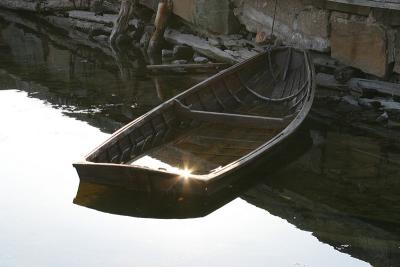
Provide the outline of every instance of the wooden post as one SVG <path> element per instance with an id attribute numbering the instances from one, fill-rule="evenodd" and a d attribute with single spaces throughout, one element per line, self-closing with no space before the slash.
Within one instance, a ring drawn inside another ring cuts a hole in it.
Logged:
<path id="1" fill-rule="evenodd" d="M 112 46 L 114 46 L 119 35 L 120 35 L 126 31 L 129 25 L 129 23 L 130 17 L 133 11 L 133 7 L 136 3 L 136 0 L 122 0 L 120 9 L 118 17 L 115 23 L 114 24 L 110 37 L 110 42 Z"/>
<path id="2" fill-rule="evenodd" d="M 172 12 L 172 9 L 173 5 L 172 0 L 161 0 L 158 5 L 158 8 L 154 24 L 155 26 L 155 30 L 150 40 L 148 48 L 148 53 L 153 53 L 160 49 L 160 47 L 164 39 L 164 34 L 168 21 L 169 18 Z"/>

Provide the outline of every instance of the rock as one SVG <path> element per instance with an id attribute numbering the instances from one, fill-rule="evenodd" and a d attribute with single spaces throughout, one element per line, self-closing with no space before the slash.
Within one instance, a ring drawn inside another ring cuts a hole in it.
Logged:
<path id="1" fill-rule="evenodd" d="M 173 52 L 172 50 L 164 49 L 163 48 L 161 55 L 162 53 L 162 57 L 165 58 L 171 58 L 173 56 Z"/>
<path id="2" fill-rule="evenodd" d="M 193 49 L 189 46 L 181 45 L 176 45 L 173 49 L 173 57 L 176 59 L 190 59 L 192 58 L 194 53 Z"/>
<path id="3" fill-rule="evenodd" d="M 384 77 L 388 71 L 389 65 L 388 58 L 389 50 L 388 52 L 387 35 L 385 29 L 381 24 L 368 22 L 366 18 L 354 16 L 349 19 L 347 14 L 334 12 L 331 17 L 331 56 L 345 64 L 351 66 L 358 68 L 367 73 L 375 75 L 380 77 Z"/>
<path id="4" fill-rule="evenodd" d="M 197 57 L 193 57 L 195 58 L 193 59 L 195 63 L 202 64 L 208 63 L 209 61 L 206 57 L 196 56 Z"/>
<path id="5" fill-rule="evenodd" d="M 189 62 L 186 60 L 181 60 L 183 59 L 179 60 L 175 60 L 170 63 L 172 64 L 186 64 Z"/>
<path id="6" fill-rule="evenodd" d="M 145 25 L 144 25 L 143 21 L 142 21 L 139 19 L 133 18 L 135 19 L 131 19 L 129 22 L 129 25 L 135 27 L 136 29 L 140 29 L 144 30 Z"/>
<path id="7" fill-rule="evenodd" d="M 388 114 L 389 113 L 385 112 L 379 116 L 376 120 L 376 122 L 380 123 L 387 122 L 389 118 Z"/>
<path id="8" fill-rule="evenodd" d="M 255 38 L 255 42 L 260 45 L 262 45 L 267 44 L 268 36 L 264 31 L 258 31 Z"/>

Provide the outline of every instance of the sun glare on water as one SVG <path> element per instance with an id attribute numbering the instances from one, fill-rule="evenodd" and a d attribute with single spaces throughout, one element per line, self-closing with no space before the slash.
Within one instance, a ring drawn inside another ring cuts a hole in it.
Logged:
<path id="1" fill-rule="evenodd" d="M 181 177 L 185 179 L 188 179 L 189 178 L 191 174 L 191 170 L 186 168 L 182 170 L 179 170 L 180 174 Z"/>
<path id="2" fill-rule="evenodd" d="M 180 168 L 174 167 L 159 160 L 158 160 L 147 155 L 143 157 L 131 163 L 131 164 L 139 166 L 161 170 L 163 170 L 174 173 L 178 174 L 181 178 L 188 179 L 192 174 L 192 170 L 186 167 L 182 169 Z"/>

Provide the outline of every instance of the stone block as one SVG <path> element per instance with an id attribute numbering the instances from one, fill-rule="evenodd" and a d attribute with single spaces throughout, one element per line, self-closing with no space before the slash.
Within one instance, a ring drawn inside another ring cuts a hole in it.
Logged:
<path id="1" fill-rule="evenodd" d="M 365 72 L 381 77 L 385 76 L 388 71 L 388 46 L 386 30 L 381 24 L 372 22 L 365 18 L 361 18 L 357 16 L 352 16 L 349 18 L 340 13 L 335 12 L 331 17 L 331 56 L 345 64 L 358 68 Z"/>
<path id="2" fill-rule="evenodd" d="M 328 38 L 329 32 L 329 11 L 317 8 L 310 1 L 300 0 L 281 0 L 277 2 L 277 10 L 275 20 L 274 33 L 287 44 L 302 48 L 323 51 L 329 50 L 329 42 Z M 261 1 L 255 0 L 233 0 L 235 14 L 248 31 L 255 33 L 264 32 L 268 35 L 271 34 L 274 15 L 275 5 L 275 0 L 269 0 Z"/>
<path id="3" fill-rule="evenodd" d="M 201 32 L 209 32 L 217 34 L 229 34 L 234 33 L 239 29 L 240 25 L 231 8 L 230 7 L 230 0 L 183 0 L 181 1 L 173 1 L 173 13 L 181 18 L 186 22 L 187 22 L 197 30 Z M 158 0 L 140 0 L 140 3 L 154 10 L 157 10 Z"/>
<path id="4" fill-rule="evenodd" d="M 193 61 L 198 64 L 204 64 L 209 62 L 208 58 L 200 56 L 197 56 L 193 58 Z"/>
<path id="5" fill-rule="evenodd" d="M 257 27 L 262 26 L 267 26 L 271 27 L 274 14 L 275 6 L 275 0 L 267 0 L 263 1 L 253 0 L 233 0 L 233 3 L 236 8 L 235 15 L 237 15 L 241 21 L 241 22 L 246 21 L 244 24 L 252 29 L 251 32 L 257 32 Z M 303 10 L 305 6 L 302 0 L 281 0 L 277 2 L 276 23 L 289 26 L 294 24 L 297 15 Z M 255 16 L 253 20 L 254 25 L 246 25 L 251 19 L 252 16 Z"/>
<path id="6" fill-rule="evenodd" d="M 300 31 L 310 36 L 316 36 L 324 38 L 329 38 L 329 21 L 330 13 L 326 10 L 313 8 L 309 8 L 302 11 L 298 14 L 297 18 L 297 22 L 295 25 L 296 30 Z"/>

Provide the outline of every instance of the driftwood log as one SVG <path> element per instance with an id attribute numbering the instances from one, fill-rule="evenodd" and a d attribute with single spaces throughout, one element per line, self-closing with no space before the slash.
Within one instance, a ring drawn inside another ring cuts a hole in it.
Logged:
<path id="1" fill-rule="evenodd" d="M 137 0 L 122 0 L 120 9 L 117 20 L 115 22 L 110 37 L 110 41 L 111 45 L 115 45 L 118 37 L 119 36 L 127 30 L 129 25 L 129 21 L 133 11 L 134 6 L 137 4 Z"/>

